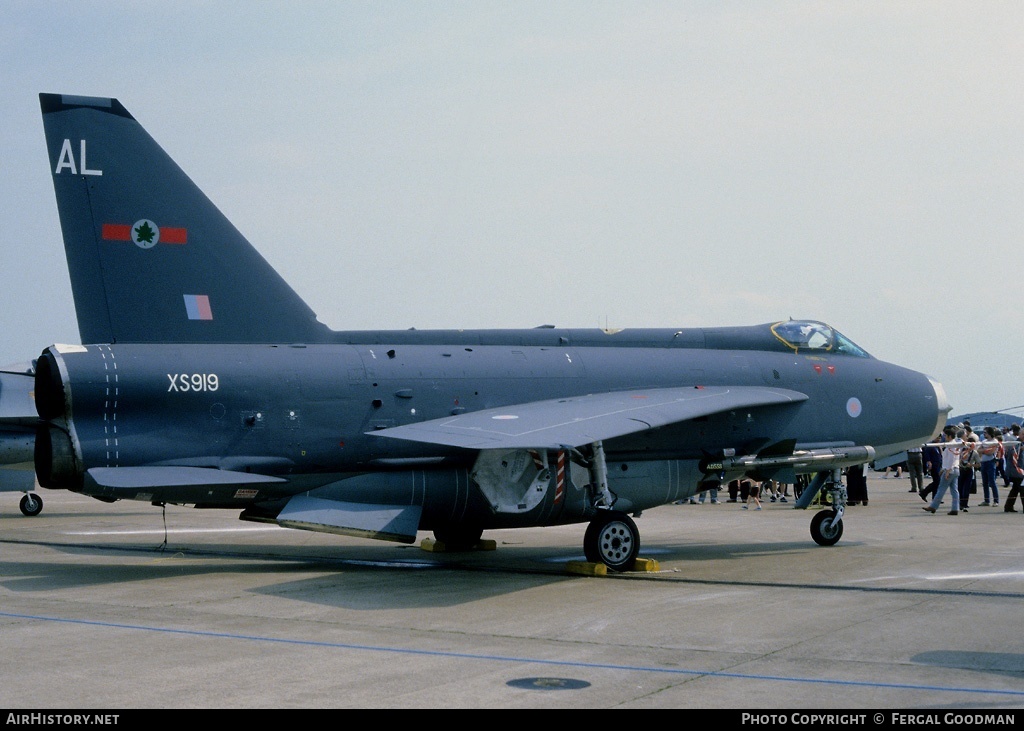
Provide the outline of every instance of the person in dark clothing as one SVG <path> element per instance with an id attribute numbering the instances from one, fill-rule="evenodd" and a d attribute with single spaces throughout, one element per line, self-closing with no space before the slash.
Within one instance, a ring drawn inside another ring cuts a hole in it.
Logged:
<path id="1" fill-rule="evenodd" d="M 980 457 L 976 449 L 966 450 L 961 454 L 960 471 L 958 480 L 959 500 L 959 511 L 968 513 L 970 493 L 976 492 L 976 485 L 977 473 L 981 467 Z"/>
<path id="2" fill-rule="evenodd" d="M 866 506 L 868 503 L 867 482 L 864 470 L 864 465 L 855 465 L 847 469 L 847 505 L 855 505 L 860 503 Z"/>
<path id="3" fill-rule="evenodd" d="M 728 489 L 729 497 L 727 502 L 741 502 L 746 503 L 749 495 L 751 483 L 746 479 L 734 480 L 728 484 Z"/>
<path id="4" fill-rule="evenodd" d="M 924 466 L 926 471 L 931 476 L 931 482 L 922 488 L 918 493 L 922 500 L 928 502 L 929 496 L 934 493 L 937 488 L 941 478 L 941 469 L 942 457 L 940 448 L 934 445 L 944 440 L 944 436 L 941 432 L 928 444 L 924 445 L 922 450 Z"/>
<path id="5" fill-rule="evenodd" d="M 923 449 L 920 445 L 916 447 L 912 447 L 907 450 L 907 462 L 911 485 L 909 492 L 918 493 L 922 488 L 924 484 L 924 472 Z"/>
<path id="6" fill-rule="evenodd" d="M 1017 512 L 1015 506 L 1018 495 L 1022 497 L 1022 509 L 1024 509 L 1024 495 L 1020 494 L 1024 481 L 1024 450 L 1020 441 L 1020 428 L 1015 423 L 1010 434 L 1011 438 L 1004 443 L 1004 472 L 1010 484 L 1004 507 L 1005 512 Z"/>

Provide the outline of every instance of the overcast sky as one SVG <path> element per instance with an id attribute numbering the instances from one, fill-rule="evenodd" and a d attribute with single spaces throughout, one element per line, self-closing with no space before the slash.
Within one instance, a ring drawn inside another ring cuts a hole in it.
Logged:
<path id="1" fill-rule="evenodd" d="M 37 98 L 43 92 L 117 97 L 332 328 L 663 327 L 750 325 L 794 317 L 825 320 L 877 357 L 922 371 L 944 383 L 956 413 L 1024 406 L 1024 246 L 1024 4 L 1017 2 L 583 1 L 167 2 L 60 2 L 0 0 L 0 262 L 0 364 L 30 360 L 52 342 L 79 342 Z"/>

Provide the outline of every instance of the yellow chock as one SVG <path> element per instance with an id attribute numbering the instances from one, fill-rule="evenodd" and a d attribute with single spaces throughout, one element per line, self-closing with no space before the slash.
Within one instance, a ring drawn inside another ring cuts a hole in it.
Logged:
<path id="1" fill-rule="evenodd" d="M 429 538 L 424 538 L 420 544 L 420 549 L 430 552 L 445 552 L 445 546 L 442 542 Z"/>
<path id="2" fill-rule="evenodd" d="M 576 561 L 569 561 L 566 566 L 566 570 L 570 573 L 594 576 L 604 576 L 608 575 L 608 569 L 606 565 L 602 563 L 595 563 Z M 656 572 L 660 571 L 660 565 L 657 560 L 644 558 L 637 558 L 633 571 L 640 572 Z"/>
<path id="3" fill-rule="evenodd" d="M 607 566 L 601 563 L 594 563 L 578 561 L 571 561 L 566 564 L 566 572 L 577 574 L 595 576 L 607 576 Z"/>
<path id="4" fill-rule="evenodd" d="M 634 571 L 655 572 L 660 571 L 660 565 L 657 560 L 644 558 L 637 558 Z"/>
<path id="5" fill-rule="evenodd" d="M 429 538 L 424 538 L 420 544 L 420 548 L 425 551 L 442 553 L 450 551 L 444 542 Z M 496 550 L 496 541 L 489 539 L 482 539 L 467 550 L 476 551 L 491 551 Z"/>

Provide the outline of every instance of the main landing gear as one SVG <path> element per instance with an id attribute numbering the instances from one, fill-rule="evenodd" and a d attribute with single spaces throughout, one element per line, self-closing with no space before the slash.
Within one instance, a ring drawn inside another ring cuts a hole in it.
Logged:
<path id="1" fill-rule="evenodd" d="M 599 509 L 590 522 L 584 536 L 584 552 L 588 562 L 603 564 L 613 571 L 632 571 L 635 567 L 640 546 L 639 531 L 634 521 L 626 513 L 612 509 L 616 499 L 609 489 L 605 453 L 601 441 L 591 444 L 592 456 L 586 463 L 590 473 L 593 504 Z"/>
<path id="2" fill-rule="evenodd" d="M 593 563 L 602 563 L 614 571 L 630 571 L 634 569 L 639 549 L 639 532 L 633 520 L 626 513 L 610 510 L 600 510 L 589 524 L 584 537 L 584 550 L 587 561 Z"/>

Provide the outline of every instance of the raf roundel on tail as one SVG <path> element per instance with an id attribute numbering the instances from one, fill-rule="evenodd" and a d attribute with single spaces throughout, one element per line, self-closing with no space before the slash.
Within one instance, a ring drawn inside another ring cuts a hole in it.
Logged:
<path id="1" fill-rule="evenodd" d="M 116 99 L 42 93 L 41 109 L 82 345 L 46 347 L 36 361 L 34 467 L 40 486 L 81 492 L 104 501 L 127 499 L 237 510 L 242 518 L 298 528 L 411 543 L 425 530 L 452 549 L 473 546 L 488 529 L 587 523 L 582 540 L 586 559 L 618 571 L 634 569 L 640 547 L 636 515 L 741 477 L 790 481 L 811 475 L 801 508 L 822 488 L 832 494 L 831 507 L 816 514 L 810 528 L 814 541 L 828 546 L 841 536 L 845 493 L 837 472 L 925 442 L 944 424 L 949 407 L 941 385 L 922 374 L 876 359 L 835 329 L 815 320 L 786 320 L 751 326 L 678 329 L 574 329 L 335 331 L 326 326 Z"/>

